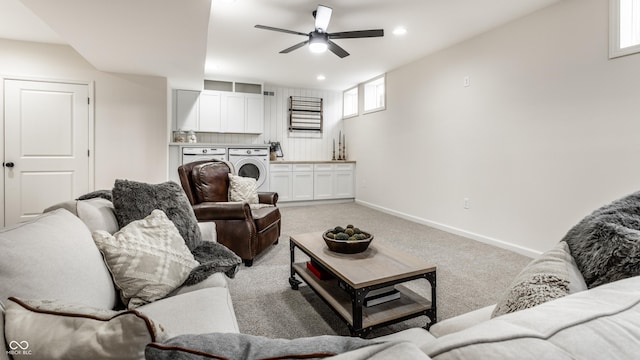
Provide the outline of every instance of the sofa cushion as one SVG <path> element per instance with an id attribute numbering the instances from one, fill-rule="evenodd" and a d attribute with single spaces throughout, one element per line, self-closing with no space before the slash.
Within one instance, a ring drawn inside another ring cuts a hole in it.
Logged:
<path id="1" fill-rule="evenodd" d="M 161 210 L 155 210 L 144 219 L 131 222 L 113 235 L 103 231 L 97 231 L 93 233 L 94 241 L 102 253 L 116 284 L 120 291 L 122 300 L 129 309 L 160 299 L 174 290 L 184 282 L 193 268 L 199 265 L 185 244 L 175 226 Z"/>
<path id="2" fill-rule="evenodd" d="M 236 175 L 229 173 L 229 182 L 228 197 L 230 202 L 239 202 L 237 201 L 246 202 L 250 204 L 258 204 L 259 201 L 257 189 L 257 183 L 255 179 L 250 177 L 244 177 Z"/>
<path id="3" fill-rule="evenodd" d="M 494 308 L 495 310 L 495 305 L 489 305 L 457 316 L 439 321 L 437 323 L 430 327 L 429 332 L 437 338 L 466 329 L 491 319 Z"/>
<path id="4" fill-rule="evenodd" d="M 4 312 L 5 310 L 3 305 L 1 301 L 0 303 L 0 360 L 9 360 L 8 354 L 7 353 L 9 350 L 5 341 L 4 324 Z"/>
<path id="5" fill-rule="evenodd" d="M 84 200 L 74 200 L 62 202 L 51 206 L 44 210 L 45 213 L 61 208 L 68 210 L 82 220 L 91 232 L 98 230 L 103 230 L 112 234 L 119 229 L 117 220 L 115 214 L 115 210 L 112 202 L 103 198 L 96 197 Z"/>
<path id="6" fill-rule="evenodd" d="M 567 244 L 562 240 L 553 248 L 546 252 L 526 266 L 515 278 L 493 311 L 492 317 L 520 310 L 529 308 L 551 300 L 565 296 L 570 293 L 570 283 L 569 268 L 572 267 L 572 258 L 569 252 Z M 577 291 L 579 285 L 575 287 Z"/>
<path id="7" fill-rule="evenodd" d="M 602 207 L 587 216 L 571 229 L 563 239 L 568 243 L 571 252 L 589 288 L 628 277 L 640 275 L 640 192 L 636 192 Z"/>
<path id="8" fill-rule="evenodd" d="M 35 219 L 12 226 L 0 229 L 0 247 L 2 251 L 2 259 L 0 263 L 0 302 L 10 297 L 59 299 L 99 308 L 111 309 L 115 307 L 118 296 L 109 272 L 98 249 L 95 245 L 88 229 L 82 221 L 66 210 L 60 209 L 40 215 Z"/>
<path id="9" fill-rule="evenodd" d="M 529 309 L 497 317 L 462 331 L 441 337 L 421 349 L 436 360 L 457 359 L 530 359 L 534 360 L 547 359 L 635 359 L 640 351 L 640 277 L 632 277 L 560 298 Z"/>
<path id="10" fill-rule="evenodd" d="M 151 184 L 119 179 L 115 181 L 112 192 L 115 211 L 120 229 L 133 221 L 143 219 L 156 209 L 161 209 L 176 226 L 189 249 L 195 249 L 202 241 L 201 235 L 197 220 L 187 197 L 182 188 L 176 183 L 171 181 L 159 184 Z"/>
<path id="11" fill-rule="evenodd" d="M 196 335 L 184 335 L 173 338 L 163 343 L 156 342 L 148 345 L 145 354 L 147 360 L 200 359 L 206 358 L 223 359 L 320 359 L 325 358 L 375 344 L 373 341 L 353 337 L 331 336 L 327 335 L 314 337 L 291 339 L 272 339 L 264 337 L 243 334 L 212 333 Z"/>
<path id="12" fill-rule="evenodd" d="M 177 296 L 169 297 L 144 305 L 136 309 L 162 324 L 170 337 L 186 334 L 199 334 L 215 332 L 238 333 L 239 330 L 229 290 L 224 287 L 213 287 L 182 293 Z"/>
<path id="13" fill-rule="evenodd" d="M 326 358 L 326 359 L 337 360 L 403 360 L 407 359 L 414 360 L 429 360 L 430 358 L 417 346 L 410 342 L 399 341 L 401 342 L 388 342 L 380 343 L 364 347 L 344 353 Z"/>
<path id="14" fill-rule="evenodd" d="M 14 359 L 24 358 L 73 359 L 81 357 L 87 359 L 141 359 L 144 355 L 144 348 L 149 342 L 163 341 L 166 337 L 161 327 L 146 316 L 136 311 L 116 311 L 100 309 L 52 300 L 24 300 L 11 297 L 7 303 L 6 316 L 6 340 L 10 345 L 10 353 L 14 355 Z"/>

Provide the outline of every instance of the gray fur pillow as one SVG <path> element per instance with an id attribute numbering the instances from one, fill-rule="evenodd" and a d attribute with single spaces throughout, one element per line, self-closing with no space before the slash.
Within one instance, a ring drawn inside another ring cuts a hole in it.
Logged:
<path id="1" fill-rule="evenodd" d="M 596 210 L 572 228 L 567 234 L 564 239 L 569 246 L 571 253 L 589 288 L 630 277 L 640 275 L 640 191 L 613 202 Z"/>
<path id="2" fill-rule="evenodd" d="M 187 197 L 180 185 L 171 181 L 159 184 L 153 184 L 117 179 L 112 192 L 114 208 L 119 227 L 123 227 L 134 221 L 143 219 L 156 209 L 161 209 L 174 224 L 190 250 L 197 248 L 203 242 L 197 220 Z"/>

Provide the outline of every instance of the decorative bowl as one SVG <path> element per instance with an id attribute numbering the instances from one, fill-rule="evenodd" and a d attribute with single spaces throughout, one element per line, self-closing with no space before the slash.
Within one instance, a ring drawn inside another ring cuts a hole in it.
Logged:
<path id="1" fill-rule="evenodd" d="M 326 234 L 329 232 L 327 231 L 323 233 L 323 238 L 329 249 L 330 250 L 338 253 L 351 254 L 359 253 L 365 251 L 373 240 L 374 236 L 366 232 L 361 232 L 368 237 L 362 240 L 338 240 L 327 237 Z"/>

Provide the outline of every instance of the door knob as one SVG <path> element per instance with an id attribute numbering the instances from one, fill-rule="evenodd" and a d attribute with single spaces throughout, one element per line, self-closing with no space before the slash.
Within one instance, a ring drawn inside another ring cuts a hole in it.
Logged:
<path id="1" fill-rule="evenodd" d="M 16 165 L 12 162 L 8 162 L 3 164 L 5 165 L 4 166 L 11 168 L 12 168 Z"/>

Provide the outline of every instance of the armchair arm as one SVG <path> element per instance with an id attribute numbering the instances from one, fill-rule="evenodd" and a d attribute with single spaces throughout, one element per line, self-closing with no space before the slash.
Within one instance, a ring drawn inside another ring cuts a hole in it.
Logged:
<path id="1" fill-rule="evenodd" d="M 275 206 L 278 200 L 278 193 L 276 192 L 261 192 L 257 194 L 259 198 L 259 203 L 266 204 L 274 205 Z"/>
<path id="2" fill-rule="evenodd" d="M 198 221 L 225 220 L 237 220 L 252 219 L 251 211 L 248 203 L 244 202 L 240 203 L 232 202 L 228 203 L 208 202 L 204 202 L 199 204 L 193 205 L 194 212 Z"/>

